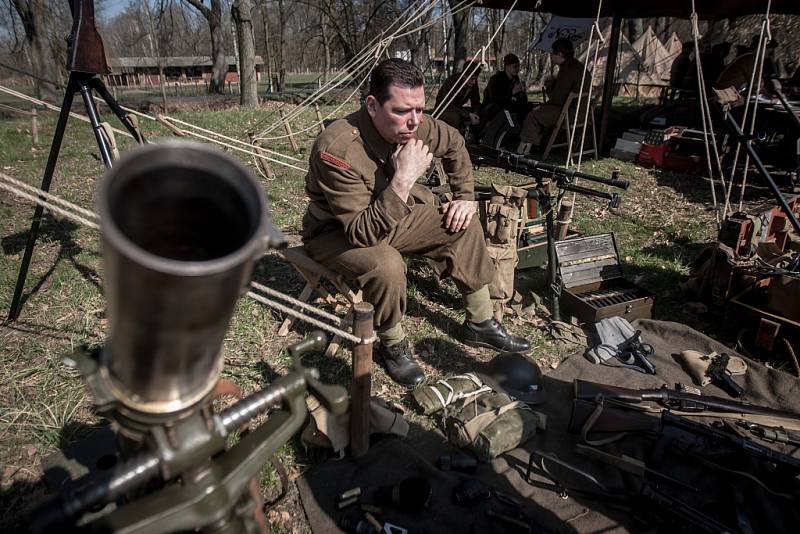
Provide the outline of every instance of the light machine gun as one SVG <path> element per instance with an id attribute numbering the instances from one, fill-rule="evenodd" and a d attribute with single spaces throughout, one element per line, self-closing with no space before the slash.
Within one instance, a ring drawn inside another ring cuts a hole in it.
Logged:
<path id="1" fill-rule="evenodd" d="M 561 321 L 559 299 L 561 290 L 558 275 L 554 236 L 555 232 L 553 209 L 561 195 L 567 191 L 608 200 L 611 208 L 619 207 L 620 195 L 574 184 L 577 178 L 626 190 L 629 186 L 629 182 L 619 178 L 618 171 L 613 171 L 611 178 L 606 178 L 546 163 L 518 154 L 482 145 L 466 145 L 473 165 L 477 168 L 485 165 L 499 168 L 533 178 L 536 184 L 535 188 L 529 190 L 528 197 L 537 199 L 541 210 L 545 215 L 547 242 L 549 283 L 551 295 L 551 309 L 553 321 Z M 482 188 L 476 186 L 476 198 L 481 199 Z"/>
<path id="2" fill-rule="evenodd" d="M 218 151 L 199 144 L 174 141 L 140 148 L 128 154 L 107 173 L 99 188 L 98 199 L 103 245 L 105 294 L 108 302 L 109 340 L 96 358 L 81 352 L 67 359 L 83 376 L 94 397 L 97 411 L 115 422 L 120 460 L 116 467 L 87 482 L 66 490 L 32 512 L 29 521 L 32 532 L 70 531 L 76 525 L 89 532 L 161 533 L 194 530 L 219 533 L 249 533 L 263 530 L 264 522 L 257 487 L 252 482 L 267 461 L 301 427 L 306 415 L 305 392 L 309 391 L 334 413 L 342 414 L 348 407 L 344 388 L 319 384 L 317 372 L 299 365 L 301 353 L 324 347 L 324 336 L 318 333 L 288 350 L 295 360 L 294 371 L 218 413 L 213 408 L 222 369 L 222 344 L 235 305 L 249 281 L 255 261 L 269 248 L 283 245 L 283 237 L 271 224 L 263 189 L 240 163 Z M 271 409 L 264 424 L 241 433 L 239 441 L 228 448 L 229 436 Z M 118 508 L 90 521 L 85 513 L 115 499 Z"/>

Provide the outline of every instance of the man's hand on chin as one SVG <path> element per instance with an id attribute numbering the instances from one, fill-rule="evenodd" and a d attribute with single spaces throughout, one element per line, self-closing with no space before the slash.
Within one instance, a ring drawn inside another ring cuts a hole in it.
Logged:
<path id="1" fill-rule="evenodd" d="M 395 173 L 391 183 L 391 187 L 402 200 L 406 201 L 409 193 L 418 178 L 423 175 L 430 166 L 433 156 L 426 145 L 421 140 L 415 139 L 411 139 L 407 143 L 399 145 L 392 156 L 392 161 L 395 169 Z"/>
<path id="2" fill-rule="evenodd" d="M 470 223 L 472 218 L 476 211 L 476 204 L 474 201 L 462 200 L 455 200 L 450 202 L 446 203 L 441 206 L 442 213 L 445 214 L 445 227 L 452 232 L 457 232 L 466 229 Z"/>

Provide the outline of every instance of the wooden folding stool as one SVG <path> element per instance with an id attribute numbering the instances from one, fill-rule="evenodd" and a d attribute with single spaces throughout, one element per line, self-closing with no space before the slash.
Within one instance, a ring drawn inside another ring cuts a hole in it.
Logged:
<path id="1" fill-rule="evenodd" d="M 346 309 L 346 314 L 339 328 L 346 329 L 352 322 L 352 315 L 353 305 L 362 301 L 362 290 L 354 290 L 343 276 L 328 268 L 312 259 L 302 245 L 281 250 L 280 254 L 292 265 L 306 282 L 298 300 L 308 304 L 315 291 L 328 303 L 334 306 L 334 311 L 339 312 L 342 307 L 335 295 L 331 294 L 323 285 L 324 280 L 329 281 L 348 302 Z M 286 336 L 297 318 L 289 316 L 283 321 L 276 335 Z M 341 340 L 340 336 L 334 336 L 327 348 L 325 354 L 327 356 L 333 356 L 338 350 Z"/>

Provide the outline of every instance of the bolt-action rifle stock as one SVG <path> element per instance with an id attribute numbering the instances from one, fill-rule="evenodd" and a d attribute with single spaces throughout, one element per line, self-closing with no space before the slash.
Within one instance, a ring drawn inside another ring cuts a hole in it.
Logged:
<path id="1" fill-rule="evenodd" d="M 800 414 L 752 404 L 746 401 L 726 399 L 718 397 L 694 394 L 670 390 L 666 388 L 650 389 L 632 389 L 607 385 L 576 379 L 574 383 L 574 398 L 586 401 L 593 401 L 599 397 L 606 401 L 617 403 L 639 404 L 648 402 L 655 403 L 677 415 L 685 415 L 708 416 L 749 421 L 763 425 L 778 426 L 791 430 L 800 430 Z"/>

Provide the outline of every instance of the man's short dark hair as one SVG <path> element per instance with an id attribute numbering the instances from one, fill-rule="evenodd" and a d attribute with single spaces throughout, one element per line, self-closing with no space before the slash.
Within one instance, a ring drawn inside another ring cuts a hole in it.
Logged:
<path id="1" fill-rule="evenodd" d="M 374 69 L 370 77 L 368 95 L 372 95 L 381 104 L 385 103 L 390 97 L 390 86 L 393 85 L 401 87 L 414 88 L 423 86 L 424 82 L 423 75 L 419 68 L 407 61 L 396 58 L 392 58 L 383 61 Z"/>
<path id="2" fill-rule="evenodd" d="M 508 53 L 510 54 L 505 55 L 503 59 L 503 65 L 506 66 L 511 65 L 520 64 L 520 60 L 518 56 L 512 53 Z"/>
<path id="3" fill-rule="evenodd" d="M 552 47 L 552 52 L 560 54 L 567 58 L 574 58 L 574 46 L 571 40 L 566 38 L 559 38 L 553 42 Z"/>

